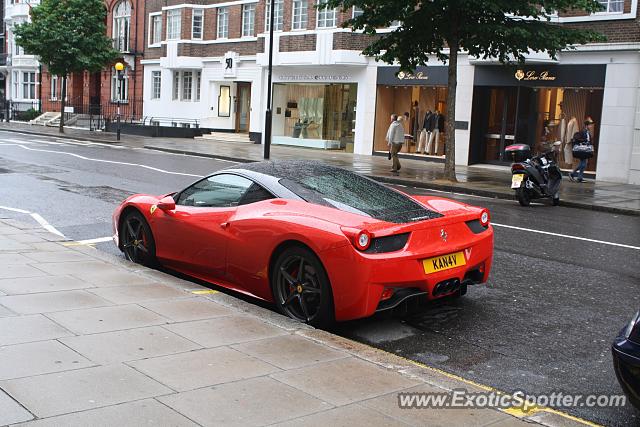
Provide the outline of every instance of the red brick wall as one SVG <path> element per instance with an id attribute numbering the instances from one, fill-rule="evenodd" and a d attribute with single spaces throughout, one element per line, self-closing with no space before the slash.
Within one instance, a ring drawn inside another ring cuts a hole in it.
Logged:
<path id="1" fill-rule="evenodd" d="M 279 49 L 282 52 L 309 51 L 314 51 L 316 48 L 317 36 L 314 34 L 307 34 L 303 35 L 280 36 Z"/>

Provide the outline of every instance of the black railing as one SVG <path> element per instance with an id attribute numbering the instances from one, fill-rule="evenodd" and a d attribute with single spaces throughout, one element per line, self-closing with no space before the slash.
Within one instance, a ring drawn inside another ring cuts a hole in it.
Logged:
<path id="1" fill-rule="evenodd" d="M 21 121 L 30 121 L 41 115 L 40 104 L 38 100 L 28 101 L 16 101 L 6 100 L 2 102 L 2 112 L 1 110 L 2 119 L 6 120 L 8 116 L 9 120 Z"/>

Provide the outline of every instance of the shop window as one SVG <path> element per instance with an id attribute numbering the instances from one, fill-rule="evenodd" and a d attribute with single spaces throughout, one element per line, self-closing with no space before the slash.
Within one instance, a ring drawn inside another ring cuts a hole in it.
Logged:
<path id="1" fill-rule="evenodd" d="M 231 90 L 230 86 L 220 86 L 219 90 L 218 103 L 218 117 L 230 117 L 231 107 Z"/>

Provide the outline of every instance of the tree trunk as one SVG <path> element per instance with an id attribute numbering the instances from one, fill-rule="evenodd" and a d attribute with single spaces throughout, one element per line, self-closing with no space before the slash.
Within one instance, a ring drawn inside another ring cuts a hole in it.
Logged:
<path id="1" fill-rule="evenodd" d="M 446 179 L 453 182 L 457 181 L 455 169 L 455 121 L 457 82 L 457 63 L 459 46 L 459 42 L 456 38 L 448 41 L 448 43 L 450 49 L 448 65 L 448 90 L 446 104 L 446 127 L 445 164 L 444 174 Z"/>
<path id="2" fill-rule="evenodd" d="M 64 133 L 64 121 L 65 113 L 64 111 L 66 106 L 67 80 L 67 76 L 65 75 L 63 76 L 62 77 L 62 82 L 61 105 L 61 113 L 59 125 L 59 131 L 60 133 Z"/>

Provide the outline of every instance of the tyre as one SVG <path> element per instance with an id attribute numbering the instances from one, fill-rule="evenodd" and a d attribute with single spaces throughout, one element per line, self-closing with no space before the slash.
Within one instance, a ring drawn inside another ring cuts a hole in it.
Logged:
<path id="1" fill-rule="evenodd" d="M 306 323 L 318 328 L 329 328 L 335 320 L 332 290 L 325 269 L 315 254 L 307 248 L 295 246 L 287 249 L 277 257 L 271 275 L 271 283 L 274 300 L 279 312 L 291 318 Z"/>
<path id="2" fill-rule="evenodd" d="M 137 211 L 131 211 L 122 219 L 120 233 L 120 237 L 122 244 L 122 250 L 126 258 L 130 261 L 150 267 L 155 267 L 157 263 L 155 248 L 155 242 L 150 228 L 144 217 Z"/>
<path id="3" fill-rule="evenodd" d="M 516 189 L 516 197 L 518 201 L 521 206 L 529 206 L 531 201 L 530 197 L 526 190 L 526 189 L 521 187 L 521 188 Z"/>
<path id="4" fill-rule="evenodd" d="M 552 200 L 552 205 L 554 206 L 558 206 L 560 203 L 560 197 L 559 192 L 556 192 L 553 197 Z"/>

